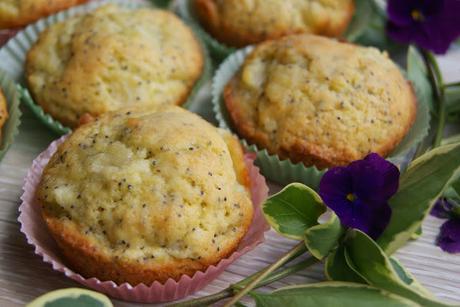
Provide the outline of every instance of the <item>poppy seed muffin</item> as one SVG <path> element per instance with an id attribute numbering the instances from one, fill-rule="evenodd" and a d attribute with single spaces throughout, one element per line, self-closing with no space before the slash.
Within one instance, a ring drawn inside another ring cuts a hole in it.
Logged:
<path id="1" fill-rule="evenodd" d="M 94 117 L 109 111 L 113 111 L 125 106 L 145 104 L 150 107 L 161 105 L 178 105 L 184 102 L 200 75 L 203 67 L 203 57 L 201 47 L 191 31 L 180 19 L 170 12 L 148 8 L 132 10 L 108 4 L 84 15 L 71 18 L 53 25 L 40 34 L 39 39 L 27 54 L 26 67 L 26 81 L 34 99 L 48 113 L 67 126 L 76 127 L 81 116 L 88 114 Z"/>
<path id="2" fill-rule="evenodd" d="M 8 112 L 7 108 L 6 99 L 1 88 L 0 89 L 0 143 L 1 145 L 2 129 L 8 117 Z"/>
<path id="3" fill-rule="evenodd" d="M 359 46 L 313 35 L 296 35 L 260 44 L 248 55 L 239 71 L 224 88 L 224 101 L 234 127 L 241 136 L 261 148 L 265 148 L 272 154 L 276 154 L 283 159 L 290 159 L 293 163 L 302 162 L 307 166 L 314 166 L 321 168 L 343 165 L 362 158 L 372 151 L 385 157 L 399 144 L 413 123 L 416 115 L 416 98 L 411 85 L 403 76 L 397 66 L 389 59 L 388 55 L 373 48 Z"/>
<path id="4" fill-rule="evenodd" d="M 249 1 L 233 0 L 193 0 L 193 8 L 200 22 L 207 31 L 219 41 L 230 46 L 239 47 L 261 42 L 268 39 L 275 39 L 289 34 L 302 33 L 309 33 L 334 37 L 340 36 L 346 29 L 354 13 L 354 0 L 253 0 Z"/>
<path id="5" fill-rule="evenodd" d="M 0 29 L 19 27 L 24 26 L 41 18 L 76 5 L 86 2 L 87 0 L 0 0 Z"/>
<path id="6" fill-rule="evenodd" d="M 184 274 L 191 276 L 197 271 L 202 270 L 226 257 L 234 251 L 247 231 L 252 220 L 253 210 L 249 188 L 250 181 L 241 146 L 236 138 L 227 132 L 216 128 L 196 115 L 178 107 L 171 106 L 160 112 L 126 109 L 108 113 L 96 120 L 80 127 L 60 146 L 44 170 L 37 192 L 37 198 L 42 207 L 42 214 L 50 231 L 73 268 L 85 277 L 96 277 L 101 280 L 112 280 L 119 284 L 125 282 L 135 285 L 141 283 L 148 285 L 154 281 L 165 282 L 169 277 L 177 280 Z"/>

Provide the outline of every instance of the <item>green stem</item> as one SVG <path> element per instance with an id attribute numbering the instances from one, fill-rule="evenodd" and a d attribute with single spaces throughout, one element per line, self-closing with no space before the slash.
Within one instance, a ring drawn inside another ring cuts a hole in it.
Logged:
<path id="1" fill-rule="evenodd" d="M 215 293 L 214 294 L 189 300 L 182 302 L 170 304 L 165 307 L 197 307 L 208 306 L 223 299 L 228 298 L 232 296 L 234 292 L 232 288 L 230 287 L 229 287 L 219 292 Z"/>
<path id="2" fill-rule="evenodd" d="M 228 307 L 232 306 L 236 303 L 250 291 L 254 288 L 274 271 L 280 267 L 288 261 L 293 255 L 298 254 L 301 250 L 305 250 L 305 245 L 303 241 L 302 241 L 282 257 L 265 269 L 259 276 L 254 279 L 239 292 L 227 303 L 223 307 Z"/>
<path id="3" fill-rule="evenodd" d="M 434 89 L 435 97 L 438 103 L 438 122 L 434 140 L 433 147 L 438 147 L 441 143 L 444 134 L 444 130 L 446 121 L 446 112 L 444 92 L 443 79 L 442 75 L 437 62 L 435 58 L 432 53 L 424 50 L 423 49 L 422 54 L 429 71 L 430 80 Z"/>
<path id="4" fill-rule="evenodd" d="M 444 90 L 445 89 L 453 87 L 460 87 L 460 82 L 456 82 L 452 83 L 448 83 L 443 85 Z"/>
<path id="5" fill-rule="evenodd" d="M 264 270 L 260 271 L 259 271 L 251 275 L 237 283 L 229 287 L 236 288 L 240 288 L 245 286 L 263 273 Z M 306 247 L 304 244 L 303 248 L 298 250 L 297 253 L 294 253 L 288 258 L 286 260 L 283 264 L 283 265 L 288 263 L 295 259 L 304 253 L 305 253 L 306 249 Z"/>
<path id="6" fill-rule="evenodd" d="M 299 271 L 303 270 L 319 262 L 320 261 L 316 258 L 310 255 L 310 257 L 296 264 L 271 274 L 261 282 L 257 284 L 258 285 L 254 288 L 256 289 L 267 285 L 284 278 Z M 234 288 L 239 290 L 238 286 L 235 285 Z"/>
<path id="7" fill-rule="evenodd" d="M 243 288 L 263 272 L 264 271 L 259 271 L 234 284 L 219 292 L 206 296 L 194 299 L 168 305 L 170 307 L 190 307 L 207 306 L 223 299 L 233 296 L 239 290 Z M 296 264 L 271 274 L 259 284 L 255 287 L 258 288 L 264 286 L 270 283 L 281 279 L 285 277 L 308 267 L 317 262 L 316 258 L 310 257 Z M 287 260 L 285 264 L 295 259 L 306 251 L 305 245 L 304 248 L 299 250 L 297 253 L 291 255 Z"/>

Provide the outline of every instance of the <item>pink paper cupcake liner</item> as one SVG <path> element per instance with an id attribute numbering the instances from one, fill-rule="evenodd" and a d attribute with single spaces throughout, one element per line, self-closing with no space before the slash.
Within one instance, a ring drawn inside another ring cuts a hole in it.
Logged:
<path id="1" fill-rule="evenodd" d="M 0 30 L 0 47 L 1 47 L 8 42 L 8 40 L 16 34 L 20 29 L 2 29 L 4 30 Z"/>
<path id="2" fill-rule="evenodd" d="M 248 232 L 240 243 L 238 248 L 230 257 L 223 259 L 216 265 L 211 265 L 203 272 L 196 272 L 192 277 L 184 275 L 177 281 L 170 279 L 164 284 L 155 281 L 152 285 L 139 284 L 135 286 L 125 283 L 118 285 L 112 281 L 102 281 L 96 278 L 86 278 L 66 266 L 65 260 L 62 256 L 56 243 L 49 233 L 46 225 L 41 215 L 40 209 L 35 199 L 35 193 L 44 168 L 60 144 L 68 137 L 64 136 L 50 144 L 48 148 L 34 160 L 25 179 L 23 188 L 22 203 L 19 208 L 19 221 L 21 225 L 21 230 L 25 235 L 29 244 L 35 246 L 35 253 L 41 256 L 45 262 L 50 263 L 54 270 L 62 272 L 68 277 L 86 286 L 115 298 L 128 301 L 146 303 L 171 301 L 183 298 L 201 289 L 212 281 L 220 274 L 233 262 L 241 256 L 251 250 L 264 241 L 264 232 L 270 229 L 263 216 L 260 205 L 269 193 L 264 177 L 259 173 L 259 169 L 253 164 L 255 156 L 251 154 L 245 154 L 245 161 L 248 165 L 251 182 L 251 188 L 252 200 L 255 208 L 253 221 Z"/>

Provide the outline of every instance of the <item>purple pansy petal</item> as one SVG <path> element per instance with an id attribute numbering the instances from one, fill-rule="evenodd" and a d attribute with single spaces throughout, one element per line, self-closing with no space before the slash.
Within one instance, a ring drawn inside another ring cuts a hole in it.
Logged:
<path id="1" fill-rule="evenodd" d="M 446 219 L 450 217 L 453 206 L 446 198 L 439 198 L 436 202 L 432 209 L 430 213 L 431 215 L 439 218 Z"/>
<path id="2" fill-rule="evenodd" d="M 400 1 L 402 0 L 395 1 L 390 0 L 387 4 L 387 10 L 389 19 L 396 25 L 400 26 L 404 26 L 412 23 L 413 19 L 411 15 L 412 10 L 419 5 L 419 0 L 410 0 Z"/>
<path id="3" fill-rule="evenodd" d="M 320 183 L 319 193 L 322 199 L 327 206 L 336 213 L 342 224 L 347 227 L 359 229 L 375 239 L 382 233 L 389 222 L 391 215 L 391 208 L 388 203 L 388 199 L 397 191 L 399 183 L 399 170 L 392 164 L 376 154 L 370 154 L 362 160 L 352 162 L 349 166 L 343 167 L 337 167 L 329 169 L 323 176 Z"/>
<path id="4" fill-rule="evenodd" d="M 391 207 L 386 203 L 378 204 L 380 203 L 368 203 L 358 199 L 352 204 L 353 210 L 353 219 L 342 220 L 339 215 L 339 217 L 343 225 L 349 227 L 358 229 L 364 232 L 374 239 L 376 239 L 382 234 L 389 222 L 391 217 Z"/>
<path id="5" fill-rule="evenodd" d="M 352 192 L 352 179 L 350 173 L 346 167 L 335 167 L 328 170 L 323 176 L 320 182 L 319 193 L 324 202 L 333 206 L 335 202 L 339 202 L 345 199 L 346 200 L 347 195 Z"/>
<path id="6" fill-rule="evenodd" d="M 438 54 L 442 54 L 446 53 L 449 48 L 450 44 L 454 41 L 458 34 L 453 35 L 452 31 L 448 30 L 444 32 L 439 25 L 436 27 L 431 27 L 428 22 L 421 27 L 421 28 L 414 37 L 413 39 L 416 44 L 421 47 L 432 51 Z"/>
<path id="7" fill-rule="evenodd" d="M 373 206 L 376 208 L 369 209 L 371 215 L 369 219 L 371 224 L 367 233 L 371 238 L 376 239 L 382 234 L 388 225 L 390 221 L 392 212 L 391 208 L 387 202 L 383 204 L 377 204 Z"/>
<path id="8" fill-rule="evenodd" d="M 353 190 L 357 197 L 361 199 L 376 203 L 385 203 L 391 196 L 395 194 L 398 189 L 399 183 L 399 171 L 397 167 L 377 154 L 375 153 L 371 153 L 362 160 L 352 162 L 348 167 L 349 170 L 353 179 Z"/>
<path id="9" fill-rule="evenodd" d="M 396 41 L 406 43 L 414 43 L 421 47 L 432 51 L 436 53 L 445 53 L 453 41 L 460 36 L 460 28 L 457 23 L 460 18 L 460 1 L 456 0 L 427 0 L 423 1 L 417 0 L 389 0 L 387 8 L 388 14 L 387 32 L 390 37 Z M 420 12 L 422 17 L 417 21 L 412 15 L 414 11 Z"/>
<path id="10" fill-rule="evenodd" d="M 412 26 L 404 27 L 399 27 L 392 23 L 387 23 L 386 29 L 387 35 L 395 41 L 401 43 L 408 43 L 413 42 L 414 38 L 418 31 L 420 31 L 419 27 Z"/>
<path id="11" fill-rule="evenodd" d="M 319 190 L 319 194 L 326 205 L 337 214 L 340 220 L 347 221 L 341 223 L 347 223 L 353 219 L 353 208 L 350 201 L 346 198 L 352 191 L 352 179 L 347 167 L 335 167 L 328 170 L 323 176 L 320 182 Z"/>
<path id="12" fill-rule="evenodd" d="M 437 245 L 443 250 L 450 253 L 460 253 L 460 219 L 456 218 L 455 219 L 451 219 L 446 222 L 442 225 L 440 233 L 437 240 Z"/>

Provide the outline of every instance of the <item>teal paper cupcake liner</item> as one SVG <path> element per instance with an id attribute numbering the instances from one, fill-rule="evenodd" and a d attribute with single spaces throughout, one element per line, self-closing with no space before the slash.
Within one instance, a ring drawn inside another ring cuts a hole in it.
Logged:
<path id="1" fill-rule="evenodd" d="M 0 86 L 6 99 L 8 114 L 8 118 L 5 123 L 1 128 L 0 149 L 0 160 L 2 159 L 13 142 L 16 135 L 18 134 L 21 121 L 20 120 L 22 113 L 20 110 L 20 93 L 19 93 L 15 83 L 8 77 L 6 73 L 0 70 Z"/>
<path id="2" fill-rule="evenodd" d="M 282 160 L 276 155 L 269 154 L 266 149 L 262 149 L 253 144 L 249 144 L 245 139 L 240 139 L 247 150 L 257 153 L 256 164 L 261 167 L 262 174 L 272 181 L 282 184 L 287 184 L 293 182 L 300 182 L 316 189 L 325 170 L 319 170 L 315 167 L 307 167 L 302 163 L 293 163 L 289 160 Z M 246 57 L 254 48 L 254 46 L 249 46 L 230 55 L 220 66 L 215 73 L 212 84 L 212 98 L 213 108 L 219 127 L 229 130 L 236 134 L 225 106 L 222 95 L 224 87 L 240 68 Z M 393 163 L 404 169 L 411 160 L 418 145 L 428 134 L 430 117 L 427 102 L 419 98 L 416 119 L 413 125 L 403 140 L 388 158 Z"/>
<path id="3" fill-rule="evenodd" d="M 201 25 L 199 21 L 193 12 L 192 4 L 192 0 L 178 0 L 177 3 L 177 11 L 180 16 L 189 24 L 196 30 L 196 32 L 208 47 L 210 51 L 211 55 L 217 62 L 221 62 L 231 54 L 237 50 L 236 48 L 230 47 L 218 41 L 207 32 Z"/>
<path id="4" fill-rule="evenodd" d="M 0 69 L 3 69 L 15 82 L 19 83 L 21 99 L 31 110 L 44 125 L 57 134 L 62 135 L 71 131 L 71 128 L 65 126 L 44 111 L 41 106 L 34 101 L 27 88 L 24 78 L 24 68 L 26 56 L 28 51 L 38 38 L 42 31 L 53 24 L 67 19 L 78 14 L 86 13 L 108 3 L 114 3 L 129 9 L 135 9 L 145 7 L 153 7 L 151 3 L 144 1 L 114 0 L 103 0 L 101 1 L 93 1 L 81 6 L 77 6 L 40 20 L 21 31 L 4 46 L 0 50 Z M 188 109 L 193 109 L 197 95 L 203 85 L 207 83 L 212 77 L 212 62 L 204 43 L 194 29 L 192 29 L 201 44 L 204 58 L 204 64 L 202 74 L 193 87 L 187 99 L 182 106 Z"/>

